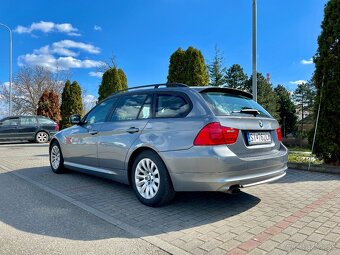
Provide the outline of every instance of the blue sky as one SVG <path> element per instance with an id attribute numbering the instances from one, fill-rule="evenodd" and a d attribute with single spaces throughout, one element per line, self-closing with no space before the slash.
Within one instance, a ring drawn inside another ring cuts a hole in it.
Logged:
<path id="1" fill-rule="evenodd" d="M 0 11 L 0 22 L 13 28 L 13 64 L 14 74 L 18 69 L 20 64 L 39 64 L 48 66 L 53 69 L 56 61 L 60 67 L 71 70 L 71 80 L 77 80 L 88 93 L 96 96 L 101 79 L 92 75 L 98 71 L 96 67 L 101 61 L 108 61 L 113 54 L 116 58 L 117 63 L 127 74 L 129 86 L 166 82 L 170 54 L 179 47 L 186 49 L 190 45 L 200 48 L 208 64 L 214 56 L 214 45 L 218 46 L 224 54 L 226 67 L 236 63 L 240 64 L 249 75 L 251 71 L 251 0 L 169 0 L 81 1 L 49 1 L 32 0 L 28 1 L 2 0 Z M 293 82 L 310 79 L 315 66 L 308 61 L 315 54 L 325 0 L 258 0 L 258 70 L 264 74 L 270 73 L 273 85 L 282 84 L 292 91 L 296 86 Z M 8 81 L 8 31 L 0 28 L 0 85 Z"/>

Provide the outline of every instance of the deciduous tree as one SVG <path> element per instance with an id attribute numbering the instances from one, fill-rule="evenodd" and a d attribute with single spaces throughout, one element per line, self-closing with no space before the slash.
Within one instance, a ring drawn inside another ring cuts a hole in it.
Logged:
<path id="1" fill-rule="evenodd" d="M 19 70 L 15 77 L 13 85 L 12 97 L 13 107 L 13 113 L 19 115 L 24 114 L 28 114 L 32 115 L 36 114 L 38 107 L 38 103 L 41 96 L 44 91 L 45 90 L 49 91 L 53 89 L 59 96 L 63 88 L 65 80 L 70 75 L 66 72 L 59 71 L 53 72 L 45 67 L 39 66 L 22 66 Z M 5 102 L 9 102 L 9 91 L 7 86 L 2 86 L 0 93 Z"/>

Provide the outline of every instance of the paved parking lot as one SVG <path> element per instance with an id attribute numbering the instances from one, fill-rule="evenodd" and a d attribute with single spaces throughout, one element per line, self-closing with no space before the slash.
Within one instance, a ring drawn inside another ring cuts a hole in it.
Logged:
<path id="1" fill-rule="evenodd" d="M 28 144 L 0 144 L 0 175 L 13 175 L 82 209 L 131 234 L 131 238 L 141 239 L 166 252 L 174 254 L 294 254 L 340 254 L 340 175 L 313 173 L 295 170 L 289 170 L 286 176 L 277 182 L 249 188 L 236 195 L 231 195 L 219 193 L 181 193 L 176 196 L 176 200 L 170 205 L 162 208 L 150 208 L 140 204 L 129 186 L 74 172 L 61 175 L 53 174 L 49 168 L 48 157 L 48 145 Z M 15 228 L 25 231 L 25 226 L 14 225 Z"/>

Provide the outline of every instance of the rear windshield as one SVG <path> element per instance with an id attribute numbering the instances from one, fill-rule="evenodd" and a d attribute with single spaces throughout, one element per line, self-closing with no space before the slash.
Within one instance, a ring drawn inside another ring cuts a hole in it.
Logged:
<path id="1" fill-rule="evenodd" d="M 258 104 L 253 100 L 248 98 L 241 95 L 237 95 L 231 94 L 224 92 L 202 92 L 201 94 L 212 110 L 216 116 L 226 116 L 230 115 L 234 116 L 255 116 L 250 113 L 241 112 L 241 110 L 250 109 L 256 109 L 260 114 L 256 116 L 273 118 L 263 107 Z"/>

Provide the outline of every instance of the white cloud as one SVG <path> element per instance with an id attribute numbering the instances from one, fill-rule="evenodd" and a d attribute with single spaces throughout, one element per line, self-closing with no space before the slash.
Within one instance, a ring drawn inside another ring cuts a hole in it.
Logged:
<path id="1" fill-rule="evenodd" d="M 87 44 L 82 42 L 77 42 L 70 40 L 63 40 L 58 42 L 54 42 L 51 46 L 47 45 L 33 51 L 33 53 L 37 55 L 41 54 L 44 55 L 53 54 L 57 54 L 63 56 L 70 56 L 74 57 L 79 55 L 79 52 L 76 52 L 69 49 L 77 49 L 82 50 L 88 53 L 95 54 L 101 53 L 100 52 L 100 48 L 97 47 L 91 44 Z"/>
<path id="2" fill-rule="evenodd" d="M 57 24 L 53 22 L 39 21 L 41 22 L 34 22 L 29 26 L 26 27 L 21 25 L 18 25 L 14 31 L 15 32 L 21 34 L 27 33 L 31 33 L 34 31 L 40 31 L 44 33 L 57 32 L 63 33 L 67 34 L 71 36 L 79 36 L 82 34 L 78 33 L 78 29 L 74 27 L 69 23 L 65 23 Z"/>
<path id="3" fill-rule="evenodd" d="M 296 81 L 291 81 L 288 83 L 298 85 L 300 84 L 307 83 L 307 81 L 305 80 L 298 80 Z"/>
<path id="4" fill-rule="evenodd" d="M 94 28 L 95 31 L 101 31 L 102 29 L 103 28 L 98 25 L 95 25 Z"/>
<path id="5" fill-rule="evenodd" d="M 313 64 L 313 59 L 311 58 L 307 60 L 303 59 L 301 60 L 301 64 L 307 65 L 312 64 Z"/>
<path id="6" fill-rule="evenodd" d="M 67 48 L 65 49 L 71 48 L 80 49 L 87 52 L 92 54 L 96 54 L 100 53 L 100 48 L 97 47 L 91 44 L 87 44 L 82 42 L 77 42 L 70 40 L 61 40 L 63 41 L 56 42 L 52 44 L 53 48 Z"/>
<path id="7" fill-rule="evenodd" d="M 95 72 L 91 71 L 90 73 L 89 71 L 89 75 L 95 77 L 102 78 L 103 72 Z"/>
<path id="8" fill-rule="evenodd" d="M 33 53 L 31 54 L 27 54 L 19 56 L 18 61 L 18 66 L 31 65 L 40 65 L 46 67 L 52 71 L 63 70 L 68 70 L 74 68 L 96 68 L 104 65 L 104 63 L 100 61 L 92 60 L 88 59 L 82 60 L 71 56 L 61 57 L 56 57 L 50 54 L 37 54 Z"/>

